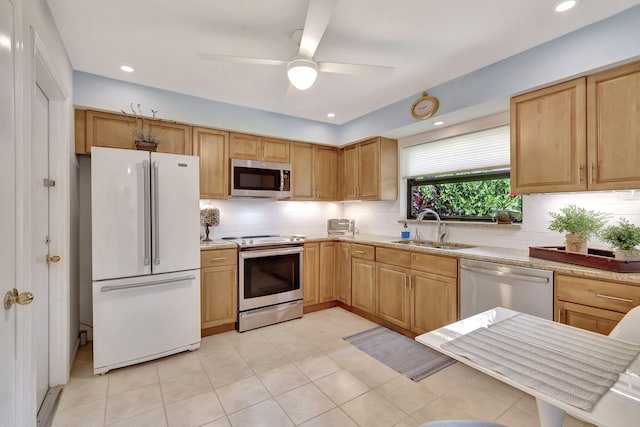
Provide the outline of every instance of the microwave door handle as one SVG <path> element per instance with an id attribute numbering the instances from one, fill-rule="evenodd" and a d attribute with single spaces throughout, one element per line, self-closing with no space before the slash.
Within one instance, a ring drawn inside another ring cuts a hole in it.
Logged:
<path id="1" fill-rule="evenodd" d="M 284 191 L 284 170 L 282 169 L 280 169 L 280 190 L 281 192 Z"/>

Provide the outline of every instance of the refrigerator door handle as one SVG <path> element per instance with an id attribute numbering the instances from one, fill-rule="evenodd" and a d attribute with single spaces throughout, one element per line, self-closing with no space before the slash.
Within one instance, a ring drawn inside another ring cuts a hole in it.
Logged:
<path id="1" fill-rule="evenodd" d="M 108 285 L 101 287 L 100 292 L 107 292 L 128 289 L 141 288 L 143 287 L 154 286 L 173 283 L 180 282 L 188 280 L 195 280 L 196 276 L 194 275 L 187 276 L 173 279 L 160 280 L 142 283 L 135 283 L 123 285 Z"/>
<path id="2" fill-rule="evenodd" d="M 150 248 L 151 244 L 150 239 L 150 232 L 149 228 L 150 224 L 150 181 L 150 166 L 148 160 L 143 160 L 143 176 L 144 198 L 144 265 L 148 265 L 151 263 L 150 252 Z"/>
<path id="3" fill-rule="evenodd" d="M 155 266 L 160 264 L 159 220 L 159 175 L 158 171 L 159 167 L 159 163 L 155 160 L 152 165 L 153 169 L 152 184 L 154 205 L 153 208 L 152 234 L 153 248 L 153 262 Z"/>

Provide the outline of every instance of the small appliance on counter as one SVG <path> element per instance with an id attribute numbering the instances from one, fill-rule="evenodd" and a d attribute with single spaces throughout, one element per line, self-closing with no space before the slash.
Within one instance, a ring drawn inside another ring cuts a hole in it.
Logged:
<path id="1" fill-rule="evenodd" d="M 345 219 L 327 219 L 327 235 L 351 236 L 355 236 L 355 220 Z"/>

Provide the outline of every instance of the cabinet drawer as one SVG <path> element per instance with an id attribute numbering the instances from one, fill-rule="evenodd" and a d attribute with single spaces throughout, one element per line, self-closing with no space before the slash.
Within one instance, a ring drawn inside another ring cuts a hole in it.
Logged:
<path id="1" fill-rule="evenodd" d="M 205 250 L 201 251 L 201 268 L 209 267 L 213 266 L 232 265 L 237 265 L 237 249 L 220 249 L 218 250 Z"/>
<path id="2" fill-rule="evenodd" d="M 575 277 L 558 274 L 556 276 L 556 296 L 558 300 L 562 300 L 599 308 L 625 313 L 636 306 L 640 305 L 640 286 L 628 285 L 616 282 L 608 282 L 594 279 Z"/>
<path id="3" fill-rule="evenodd" d="M 390 249 L 381 247 L 377 247 L 375 253 L 375 257 L 377 262 L 408 268 L 410 268 L 411 264 L 411 254 L 409 251 L 401 250 Z"/>
<path id="4" fill-rule="evenodd" d="M 375 256 L 375 247 L 366 245 L 357 244 L 353 243 L 351 253 L 352 253 L 352 257 L 370 260 L 374 260 Z"/>
<path id="5" fill-rule="evenodd" d="M 423 253 L 417 253 L 413 252 L 411 255 L 411 269 L 415 270 L 424 271 L 430 273 L 442 275 L 450 277 L 457 277 L 457 258 L 447 257 Z"/>

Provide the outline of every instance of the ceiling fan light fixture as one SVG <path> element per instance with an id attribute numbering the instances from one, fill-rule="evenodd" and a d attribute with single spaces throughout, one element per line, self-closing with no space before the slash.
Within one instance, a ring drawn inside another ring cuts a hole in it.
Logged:
<path id="1" fill-rule="evenodd" d="M 299 90 L 305 90 L 311 87 L 314 83 L 317 77 L 318 72 L 316 63 L 309 59 L 300 58 L 291 60 L 287 64 L 287 73 L 290 83 Z"/>
<path id="2" fill-rule="evenodd" d="M 579 1 L 580 0 L 565 0 L 557 2 L 556 9 L 555 7 L 556 12 L 564 12 L 569 10 L 576 6 Z"/>

